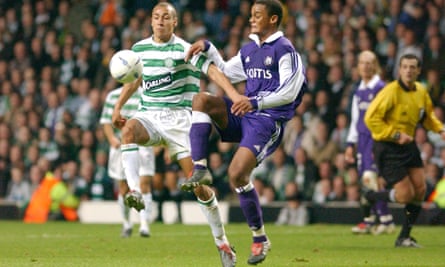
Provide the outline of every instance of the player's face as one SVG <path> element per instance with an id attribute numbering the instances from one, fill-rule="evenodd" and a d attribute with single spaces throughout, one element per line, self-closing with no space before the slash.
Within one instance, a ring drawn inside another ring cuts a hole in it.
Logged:
<path id="1" fill-rule="evenodd" d="M 406 59 L 402 59 L 402 60 L 399 67 L 399 72 L 400 78 L 402 82 L 408 85 L 414 83 L 417 79 L 417 78 L 420 73 L 420 68 L 418 65 L 418 61 L 415 59 L 410 59 L 404 58 Z"/>
<path id="2" fill-rule="evenodd" d="M 156 42 L 167 42 L 171 37 L 177 24 L 177 19 L 175 15 L 175 11 L 171 7 L 167 6 L 158 6 L 153 9 L 152 15 L 152 23 L 151 23 L 153 31 L 154 38 Z"/>
<path id="3" fill-rule="evenodd" d="M 261 4 L 254 4 L 251 9 L 251 16 L 249 20 L 251 28 L 251 33 L 256 34 L 261 38 L 259 39 L 263 39 L 262 37 L 266 38 L 271 34 L 274 32 L 274 23 L 276 23 L 277 17 L 276 15 L 269 17 L 265 5 Z"/>
<path id="4" fill-rule="evenodd" d="M 358 60 L 358 71 L 361 78 L 367 80 L 372 78 L 376 72 L 376 70 L 375 57 L 370 54 L 361 54 Z"/>

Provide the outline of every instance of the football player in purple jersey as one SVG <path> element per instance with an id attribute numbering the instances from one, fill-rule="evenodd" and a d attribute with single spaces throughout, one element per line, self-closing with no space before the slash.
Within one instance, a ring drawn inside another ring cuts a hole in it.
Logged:
<path id="1" fill-rule="evenodd" d="M 361 186 L 378 192 L 377 171 L 372 154 L 372 150 L 373 142 L 371 134 L 364 121 L 365 113 L 369 105 L 376 95 L 386 85 L 379 75 L 380 69 L 376 55 L 372 52 L 367 50 L 360 53 L 358 57 L 358 70 L 361 80 L 354 93 L 351 108 L 351 121 L 347 138 L 348 146 L 345 151 L 345 158 L 348 163 L 353 163 L 356 161 L 358 171 L 361 182 Z M 372 234 L 392 233 L 395 227 L 392 216 L 389 211 L 387 202 L 377 201 L 372 208 L 363 196 L 360 202 L 363 215 L 363 221 L 352 228 L 352 232 L 356 234 Z M 376 215 L 381 223 L 376 226 Z"/>
<path id="2" fill-rule="evenodd" d="M 265 232 L 262 213 L 257 193 L 249 178 L 251 171 L 278 147 L 281 141 L 285 124 L 294 116 L 296 108 L 299 104 L 306 87 L 305 70 L 301 58 L 289 40 L 278 30 L 283 14 L 282 6 L 278 0 L 256 0 L 251 9 L 251 16 L 249 20 L 251 28 L 250 42 L 243 45 L 237 55 L 226 62 L 222 59 L 217 50 L 209 41 L 199 41 L 192 46 L 186 59 L 198 53 L 204 52 L 223 72 L 233 83 L 246 81 L 244 97 L 240 97 L 239 93 L 226 90 L 227 97 L 218 97 L 203 92 L 194 96 L 192 107 L 192 125 L 190 135 L 194 168 L 192 176 L 188 181 L 181 185 L 181 189 L 187 191 L 197 190 L 199 185 L 212 183 L 212 176 L 207 168 L 208 140 L 213 124 L 219 133 L 223 142 L 231 142 L 240 143 L 229 166 L 228 175 L 231 183 L 239 197 L 240 205 L 253 236 L 253 242 L 248 260 L 248 264 L 254 265 L 263 261 L 272 246 Z"/>

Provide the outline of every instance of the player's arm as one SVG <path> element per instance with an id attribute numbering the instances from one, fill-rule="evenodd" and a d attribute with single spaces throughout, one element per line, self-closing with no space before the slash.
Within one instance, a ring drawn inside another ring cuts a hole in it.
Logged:
<path id="1" fill-rule="evenodd" d="M 232 83 L 238 83 L 247 79 L 247 77 L 245 74 L 242 63 L 240 53 L 239 53 L 228 61 L 224 61 L 219 52 L 216 48 L 210 41 L 206 40 L 199 40 L 192 45 L 187 52 L 185 59 L 185 61 L 191 60 L 202 53 L 218 67 L 230 81 Z"/>
<path id="2" fill-rule="evenodd" d="M 300 92 L 303 88 L 303 84 L 305 81 L 305 76 L 302 63 L 301 57 L 294 51 L 285 54 L 280 58 L 279 63 L 280 85 L 275 91 L 268 95 L 263 97 L 259 96 L 251 99 L 252 104 L 253 102 L 254 109 L 260 110 L 285 105 L 295 101 Z"/>
<path id="3" fill-rule="evenodd" d="M 226 75 L 208 58 L 202 53 L 193 56 L 190 60 L 190 64 L 201 71 L 201 72 L 206 74 L 209 78 L 222 88 L 229 98 L 235 103 L 243 101 L 244 102 L 248 102 L 249 100 L 247 97 L 239 93 L 233 86 Z M 241 115 L 253 109 L 251 106 L 244 106 L 244 108 L 237 113 L 234 114 Z"/>
<path id="4" fill-rule="evenodd" d="M 425 93 L 425 115 L 424 113 L 425 118 L 423 121 L 423 126 L 428 130 L 435 131 L 433 132 L 440 133 L 445 132 L 445 129 L 443 124 L 436 116 L 433 109 L 433 105 L 430 97 L 428 93 Z"/>
<path id="5" fill-rule="evenodd" d="M 355 159 L 354 155 L 355 151 L 355 145 L 357 142 L 358 138 L 357 123 L 358 125 L 359 113 L 358 100 L 356 95 L 354 95 L 352 100 L 351 109 L 351 120 L 347 137 L 347 143 L 348 145 L 345 151 L 345 160 L 349 163 L 354 163 Z"/>
<path id="6" fill-rule="evenodd" d="M 103 123 L 103 128 L 105 136 L 111 147 L 118 148 L 120 145 L 121 144 L 119 139 L 118 139 L 114 133 L 114 130 L 112 124 L 108 123 L 104 124 Z"/>
<path id="7" fill-rule="evenodd" d="M 124 125 L 126 120 L 122 117 L 120 112 L 122 107 L 128 100 L 136 90 L 137 90 L 141 83 L 142 79 L 142 76 L 135 81 L 131 83 L 128 83 L 124 84 L 121 95 L 119 97 L 114 107 L 113 113 L 112 116 L 112 123 L 114 127 L 121 129 Z"/>
<path id="8" fill-rule="evenodd" d="M 246 96 L 242 95 L 236 90 L 228 79 L 222 72 L 222 71 L 213 64 L 210 64 L 208 70 L 207 74 L 209 78 L 213 80 L 217 85 L 221 87 L 230 99 L 235 103 L 245 100 L 246 101 L 248 101 L 248 98 Z M 251 110 L 251 107 L 245 107 L 245 111 L 247 112 L 247 111 Z"/>

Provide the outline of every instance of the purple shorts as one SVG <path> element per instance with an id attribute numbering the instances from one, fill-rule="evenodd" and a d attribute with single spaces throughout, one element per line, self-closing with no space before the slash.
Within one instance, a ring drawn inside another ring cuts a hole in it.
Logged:
<path id="1" fill-rule="evenodd" d="M 255 112 L 249 113 L 242 117 L 239 117 L 232 114 L 230 110 L 232 103 L 229 99 L 224 98 L 227 106 L 228 122 L 227 128 L 223 130 L 216 127 L 220 135 L 223 142 L 230 142 L 239 143 L 239 146 L 245 147 L 252 151 L 256 157 L 258 165 L 262 161 L 269 155 L 274 152 L 281 142 L 285 124 L 284 122 L 276 121 L 265 113 Z"/>
<path id="2" fill-rule="evenodd" d="M 373 150 L 373 140 L 370 134 L 365 134 L 359 133 L 358 141 L 357 146 L 357 164 L 359 177 L 361 177 L 362 176 L 364 171 L 368 170 L 377 172 L 377 170 L 376 165 L 374 161 Z"/>

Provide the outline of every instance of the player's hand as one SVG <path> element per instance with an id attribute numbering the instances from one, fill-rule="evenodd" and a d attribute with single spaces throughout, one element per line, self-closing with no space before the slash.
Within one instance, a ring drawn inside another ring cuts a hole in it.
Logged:
<path id="1" fill-rule="evenodd" d="M 122 128 L 125 124 L 126 123 L 126 119 L 121 116 L 120 111 L 119 109 L 115 109 L 113 112 L 112 117 L 112 123 L 115 128 L 122 129 Z"/>
<path id="2" fill-rule="evenodd" d="M 130 83 L 131 85 L 131 89 L 133 90 L 137 90 L 137 88 L 141 85 L 142 79 L 142 74 L 138 79 Z"/>
<path id="3" fill-rule="evenodd" d="M 114 148 L 119 148 L 121 144 L 120 139 L 114 136 L 112 136 L 114 137 L 110 139 L 110 146 Z"/>
<path id="4" fill-rule="evenodd" d="M 344 154 L 346 163 L 351 164 L 355 163 L 354 150 L 355 149 L 351 146 L 348 146 L 346 149 Z"/>
<path id="5" fill-rule="evenodd" d="M 199 40 L 192 44 L 192 45 L 188 51 L 184 59 L 185 61 L 186 62 L 187 62 L 194 56 L 205 50 L 205 44 L 204 40 Z"/>
<path id="6" fill-rule="evenodd" d="M 240 95 L 235 98 L 237 99 L 231 99 L 233 100 L 233 104 L 231 108 L 231 111 L 234 115 L 239 116 L 243 116 L 248 112 L 253 111 L 253 107 L 248 97 L 241 95 Z"/>
<path id="7" fill-rule="evenodd" d="M 403 145 L 403 144 L 407 144 L 413 142 L 413 137 L 412 137 L 409 135 L 405 133 L 401 132 L 400 131 L 400 136 L 398 140 L 397 139 L 397 143 Z"/>

